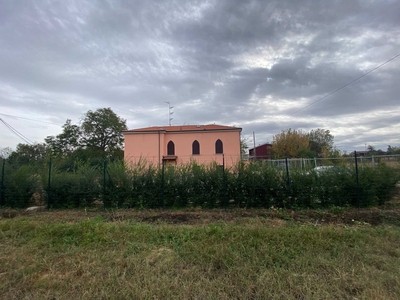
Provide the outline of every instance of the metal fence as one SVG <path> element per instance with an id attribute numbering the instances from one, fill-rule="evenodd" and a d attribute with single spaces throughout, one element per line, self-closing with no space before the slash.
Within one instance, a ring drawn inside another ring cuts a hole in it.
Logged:
<path id="1" fill-rule="evenodd" d="M 383 204 L 394 190 L 395 184 L 400 178 L 400 155 L 361 157 L 323 158 L 309 159 L 261 160 L 238 163 L 227 167 L 227 158 L 222 154 L 219 161 L 212 161 L 204 164 L 194 161 L 186 165 L 172 165 L 168 159 L 162 159 L 161 165 L 150 166 L 143 161 L 131 167 L 122 161 L 117 162 L 98 160 L 94 163 L 89 162 L 83 163 L 78 161 L 68 164 L 64 161 L 50 160 L 30 165 L 13 166 L 5 160 L 1 160 L 0 197 L 0 207 L 26 207 L 30 205 L 40 205 L 48 208 L 84 207 L 96 205 L 105 208 L 125 207 L 144 208 L 159 208 L 199 206 L 208 208 L 233 206 L 238 207 L 325 207 L 335 205 L 365 206 Z M 336 167 L 331 169 L 338 172 L 327 172 L 317 167 Z"/>
<path id="2" fill-rule="evenodd" d="M 391 165 L 395 167 L 400 167 L 400 155 L 390 155 L 368 156 L 358 156 L 357 154 L 354 156 L 347 157 L 327 158 L 290 158 L 286 160 L 284 159 L 270 159 L 264 161 L 270 166 L 283 169 L 286 168 L 286 161 L 290 169 L 298 169 L 309 170 L 317 167 L 324 166 L 341 166 L 354 167 L 357 161 L 357 163 L 360 168 L 367 167 L 374 167 L 381 163 L 385 163 Z M 263 160 L 252 161 L 254 162 L 258 162 Z"/>

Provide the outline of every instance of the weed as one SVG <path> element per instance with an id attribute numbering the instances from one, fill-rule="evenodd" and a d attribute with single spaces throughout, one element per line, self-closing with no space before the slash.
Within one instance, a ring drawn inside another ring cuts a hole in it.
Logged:
<path id="1" fill-rule="evenodd" d="M 330 209 L 329 209 L 332 214 L 339 215 L 344 213 L 346 209 L 347 209 L 349 208 L 338 206 L 331 206 Z"/>

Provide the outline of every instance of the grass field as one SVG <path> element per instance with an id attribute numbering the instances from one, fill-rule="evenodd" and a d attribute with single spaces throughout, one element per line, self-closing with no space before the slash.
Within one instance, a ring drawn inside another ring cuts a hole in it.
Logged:
<path id="1" fill-rule="evenodd" d="M 353 299 L 400 299 L 400 209 L 394 205 L 382 208 L 358 211 L 335 208 L 324 211 L 288 211 L 275 209 L 263 210 L 228 210 L 132 211 L 73 210 L 63 211 L 46 211 L 27 214 L 21 211 L 2 211 L 0 222 L 0 299 Z"/>

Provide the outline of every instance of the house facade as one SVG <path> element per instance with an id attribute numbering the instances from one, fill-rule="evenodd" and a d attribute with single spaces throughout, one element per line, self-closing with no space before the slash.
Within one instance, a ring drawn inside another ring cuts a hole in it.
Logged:
<path id="1" fill-rule="evenodd" d="M 249 159 L 252 160 L 262 160 L 271 159 L 271 152 L 272 144 L 267 143 L 258 146 L 254 148 L 249 149 Z"/>
<path id="2" fill-rule="evenodd" d="M 357 157 L 365 157 L 369 155 L 369 151 L 363 150 L 359 150 L 361 151 L 356 151 Z M 350 153 L 350 156 L 353 156 L 353 158 L 355 153 L 354 151 Z"/>
<path id="3" fill-rule="evenodd" d="M 210 124 L 210 125 L 156 126 L 123 131 L 125 143 L 124 154 L 124 159 L 129 163 L 136 163 L 142 160 L 157 165 L 161 165 L 163 161 L 167 164 L 172 165 L 176 165 L 188 163 L 194 161 L 200 164 L 206 164 L 214 162 L 220 165 L 224 164 L 228 167 L 237 163 L 241 159 L 240 138 L 240 133 L 242 129 L 237 127 Z"/>

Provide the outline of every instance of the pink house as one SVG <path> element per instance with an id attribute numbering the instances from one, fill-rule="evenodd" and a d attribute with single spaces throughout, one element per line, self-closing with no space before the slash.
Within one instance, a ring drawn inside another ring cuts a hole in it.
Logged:
<path id="1" fill-rule="evenodd" d="M 187 163 L 194 160 L 200 164 L 215 162 L 220 165 L 231 166 L 237 163 L 241 159 L 240 136 L 241 128 L 211 124 L 209 125 L 156 126 L 123 131 L 125 141 L 124 158 L 127 162 L 135 163 L 142 159 L 154 164 L 161 165 L 163 160 L 168 164 L 175 165 Z"/>

